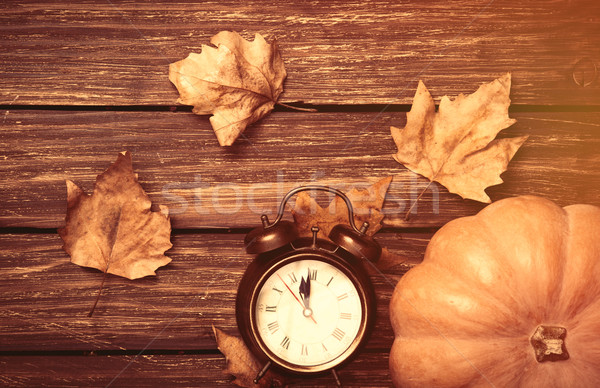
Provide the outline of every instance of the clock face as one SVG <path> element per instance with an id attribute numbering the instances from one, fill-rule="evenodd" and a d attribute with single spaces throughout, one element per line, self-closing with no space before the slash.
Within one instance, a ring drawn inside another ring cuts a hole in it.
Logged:
<path id="1" fill-rule="evenodd" d="M 297 366 L 302 370 L 319 371 L 331 368 L 345 360 L 353 351 L 364 334 L 366 309 L 365 298 L 356 285 L 341 267 L 314 257 L 292 261 L 267 272 L 266 278 L 260 285 L 252 307 L 254 331 L 264 349 L 272 359 L 280 360 L 283 365 Z"/>

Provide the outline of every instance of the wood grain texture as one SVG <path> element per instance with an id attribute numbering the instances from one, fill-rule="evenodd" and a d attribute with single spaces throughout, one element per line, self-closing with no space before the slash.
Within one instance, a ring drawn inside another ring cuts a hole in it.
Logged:
<path id="1" fill-rule="evenodd" d="M 0 385 L 14 387 L 63 387 L 72 386 L 105 387 L 110 386 L 114 387 L 187 386 L 207 387 L 220 386 L 226 387 L 231 386 L 231 378 L 223 374 L 224 357 L 219 354 L 209 355 L 159 355 L 123 356 L 16 356 L 10 357 L 0 355 Z"/>
<path id="2" fill-rule="evenodd" d="M 70 263 L 68 255 L 61 250 L 62 240 L 55 234 L 0 234 L 0 276 L 3 280 L 0 287 L 0 352 L 32 352 L 122 350 L 196 350 L 217 349 L 211 325 L 233 334 L 237 333 L 235 318 L 235 300 L 238 284 L 252 256 L 245 253 L 243 243 L 244 234 L 186 234 L 176 234 L 172 240 L 174 247 L 166 253 L 174 261 L 157 271 L 157 276 L 144 278 L 133 281 L 111 275 L 107 278 L 101 298 L 92 318 L 86 317 L 97 294 L 103 275 L 100 271 L 84 268 Z M 380 243 L 403 259 L 392 266 L 387 265 L 382 272 L 375 267 L 368 266 L 375 287 L 378 303 L 375 332 L 367 346 L 368 351 L 388 352 L 394 336 L 389 322 L 388 305 L 397 279 L 412 266 L 421 261 L 431 234 L 423 233 L 406 234 L 384 233 L 376 236 Z"/>
<path id="3" fill-rule="evenodd" d="M 593 0 L 514 1 L 506 0 L 417 1 L 355 0 L 337 3 L 313 0 L 296 2 L 293 7 L 283 2 L 188 1 L 136 2 L 115 0 L 107 2 L 19 1 L 4 1 L 0 15 L 2 58 L 0 70 L 0 104 L 117 105 L 174 105 L 178 95 L 167 79 L 168 64 L 200 50 L 220 30 L 236 30 L 250 40 L 258 31 L 270 40 L 277 38 L 288 72 L 282 102 L 302 101 L 313 104 L 410 104 L 418 79 L 423 79 L 434 95 L 466 93 L 508 71 L 513 71 L 513 102 L 519 104 L 600 104 L 600 83 L 597 78 L 589 87 L 581 88 L 573 82 L 573 67 L 585 57 L 600 65 L 600 3 Z M 588 72 L 586 80 L 591 81 L 593 74 Z"/>
<path id="4" fill-rule="evenodd" d="M 71 179 L 88 192 L 92 191 L 95 178 L 115 160 L 118 151 L 132 151 L 134 168 L 142 185 L 155 204 L 169 205 L 174 228 L 253 227 L 258 224 L 262 212 L 274 215 L 283 195 L 292 188 L 306 183 L 329 184 L 345 191 L 355 186 L 363 187 L 390 175 L 395 176 L 384 207 L 389 221 L 396 219 L 393 225 L 437 227 L 454 218 L 477 213 L 485 204 L 462 199 L 439 185 L 433 184 L 419 202 L 416 211 L 407 223 L 400 220 L 428 181 L 394 161 L 391 155 L 397 151 L 389 131 L 389 125 L 404 126 L 406 113 L 294 113 L 278 112 L 257 123 L 233 147 L 219 147 L 207 119 L 190 113 L 126 112 L 10 111 L 5 117 L 0 147 L 0 226 L 56 228 L 63 224 L 66 208 L 65 179 Z M 600 113 L 512 113 L 518 122 L 500 136 L 530 135 L 502 176 L 506 182 L 486 190 L 493 200 L 527 194 L 543 196 L 563 206 L 575 203 L 600 204 Z"/>
<path id="5" fill-rule="evenodd" d="M 197 355 L 142 355 L 136 358 L 132 356 L 38 356 L 0 357 L 0 385 L 15 387 L 31 387 L 35 386 L 54 387 L 76 386 L 127 387 L 234 387 L 231 376 L 224 374 L 225 360 L 221 354 L 211 355 L 199 354 Z M 367 353 L 359 355 L 356 360 L 338 371 L 344 387 L 391 387 L 391 381 L 387 367 L 387 356 L 375 353 Z M 335 385 L 333 378 L 327 374 L 316 378 L 302 379 L 290 376 L 289 382 L 291 387 L 300 387 L 329 388 Z"/>

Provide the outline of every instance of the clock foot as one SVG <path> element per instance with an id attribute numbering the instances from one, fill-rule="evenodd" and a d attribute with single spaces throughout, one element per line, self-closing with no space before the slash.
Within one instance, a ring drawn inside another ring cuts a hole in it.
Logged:
<path id="1" fill-rule="evenodd" d="M 340 388 L 342 387 L 342 385 L 338 375 L 335 369 L 331 369 L 332 373 L 333 376 L 336 383 L 336 386 Z"/>
<path id="2" fill-rule="evenodd" d="M 271 361 L 270 361 L 265 364 L 265 365 L 257 375 L 254 380 L 253 379 L 254 384 L 258 384 L 259 380 L 264 376 L 270 367 L 271 365 Z"/>

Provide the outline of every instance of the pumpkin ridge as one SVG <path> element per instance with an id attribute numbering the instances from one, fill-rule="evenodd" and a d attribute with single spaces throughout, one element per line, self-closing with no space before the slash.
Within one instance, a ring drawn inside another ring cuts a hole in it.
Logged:
<path id="1" fill-rule="evenodd" d="M 456 279 L 461 278 L 471 284 L 477 283 L 480 287 L 476 287 L 477 298 L 484 297 L 486 301 L 485 305 L 495 306 L 504 316 L 523 316 L 524 312 L 517 299 L 512 293 L 508 291 L 509 299 L 506 298 L 507 293 L 502 293 L 503 299 L 499 297 L 497 288 L 486 285 L 484 280 L 474 273 L 470 262 L 461 261 L 457 263 L 458 256 L 450 257 L 449 253 L 443 256 L 436 256 L 436 250 L 440 240 L 447 240 L 451 246 L 459 245 L 463 241 L 468 242 L 476 239 L 478 244 L 482 242 L 481 250 L 498 250 L 498 246 L 489 245 L 496 242 L 491 238 L 480 238 L 481 231 L 489 229 L 485 222 L 485 219 L 476 215 L 451 221 L 442 227 L 431 240 L 425 255 L 424 261 L 416 269 L 420 267 L 443 268 L 449 273 L 453 274 Z M 533 327 L 527 327 L 513 335 L 529 335 Z M 485 254 L 479 262 L 487 261 L 491 263 L 500 261 Z M 473 229 L 476 231 L 466 236 L 459 234 L 466 229 Z M 465 290 L 460 291 L 466 295 L 472 293 Z M 445 246 L 439 249 L 447 252 Z M 431 268 L 424 271 L 431 273 Z M 493 266 L 487 269 L 493 270 Z M 435 281 L 441 281 L 438 277 Z M 506 281 L 502 278 L 498 281 Z"/>
<path id="2" fill-rule="evenodd" d="M 564 208 L 569 220 L 569 232 L 568 243 L 565 247 L 565 257 L 570 263 L 565 262 L 564 277 L 560 290 L 560 304 L 557 308 L 556 316 L 570 322 L 573 317 L 581 314 L 594 304 L 596 296 L 600 295 L 600 251 L 599 247 L 595 252 L 587 245 L 582 247 L 582 234 L 590 234 L 588 230 L 597 230 L 600 226 L 600 208 L 589 205 L 572 205 Z M 586 219 L 593 219 L 588 224 L 581 225 L 582 213 Z M 591 249 L 586 253 L 590 256 L 582 258 L 582 250 Z M 595 218 L 586 215 L 595 213 Z M 573 250 L 578 254 L 572 253 Z"/>
<path id="3" fill-rule="evenodd" d="M 522 333 L 529 335 L 540 324 L 550 321 L 556 321 L 558 317 L 555 312 L 546 308 L 549 302 L 553 306 L 560 304 L 560 291 L 564 282 L 567 249 L 569 236 L 569 218 L 567 212 L 553 202 L 543 198 L 527 195 L 500 200 L 494 204 L 498 206 L 488 206 L 475 216 L 483 221 L 485 230 L 495 232 L 493 239 L 498 245 L 498 251 L 505 255 L 503 259 L 511 265 L 514 270 L 521 270 L 528 271 L 516 276 L 521 277 L 525 276 L 529 280 L 523 292 L 516 292 L 512 302 L 519 308 L 515 313 L 521 316 L 527 316 L 531 318 L 527 332 Z M 512 247 L 517 241 L 507 239 L 504 234 L 506 230 L 497 226 L 503 222 L 528 225 L 539 229 L 525 231 L 529 237 L 523 239 L 524 244 L 538 243 L 546 256 L 542 257 L 539 251 L 533 249 L 520 255 L 529 259 L 525 262 L 516 261 L 514 256 L 506 256 L 506 252 L 510 252 Z M 559 246 L 559 250 L 550 250 L 547 245 L 547 241 L 556 241 Z M 537 217 L 528 217 L 528 213 L 534 213 Z"/>

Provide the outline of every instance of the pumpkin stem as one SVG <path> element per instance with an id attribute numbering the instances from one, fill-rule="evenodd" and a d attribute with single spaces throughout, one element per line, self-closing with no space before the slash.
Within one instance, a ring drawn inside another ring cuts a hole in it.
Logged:
<path id="1" fill-rule="evenodd" d="M 530 342 L 534 350 L 535 356 L 538 362 L 565 360 L 569 358 L 569 355 L 565 345 L 565 339 L 567 332 L 565 328 L 556 326 L 549 326 L 539 325 L 530 340 Z"/>

